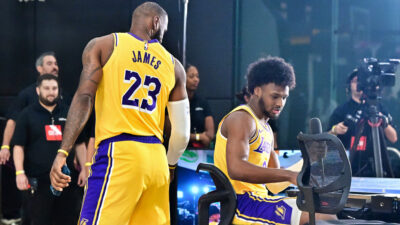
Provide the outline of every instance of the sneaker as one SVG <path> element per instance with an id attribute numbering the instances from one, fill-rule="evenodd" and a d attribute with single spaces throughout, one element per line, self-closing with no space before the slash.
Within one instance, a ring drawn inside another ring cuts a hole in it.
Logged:
<path id="1" fill-rule="evenodd" d="M 15 219 L 1 219 L 1 223 L 5 225 L 18 225 L 19 223 L 20 221 L 21 223 L 21 218 L 17 218 Z"/>

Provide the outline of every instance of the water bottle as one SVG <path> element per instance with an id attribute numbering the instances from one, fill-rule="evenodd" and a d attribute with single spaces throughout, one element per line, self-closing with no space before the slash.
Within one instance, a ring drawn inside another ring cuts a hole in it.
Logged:
<path id="1" fill-rule="evenodd" d="M 50 189 L 53 195 L 58 196 L 62 195 L 61 194 L 61 191 L 57 191 L 52 185 L 50 185 Z M 68 167 L 66 166 L 68 165 L 64 165 L 61 170 L 63 174 L 64 173 L 66 175 L 70 175 L 70 171 Z"/>

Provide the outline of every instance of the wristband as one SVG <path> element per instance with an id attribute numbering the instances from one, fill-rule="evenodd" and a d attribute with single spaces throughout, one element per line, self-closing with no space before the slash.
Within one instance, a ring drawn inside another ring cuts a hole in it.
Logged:
<path id="1" fill-rule="evenodd" d="M 171 165 L 173 166 L 169 165 L 169 169 L 173 169 L 172 170 L 176 168 L 178 166 L 174 165 Z"/>
<path id="2" fill-rule="evenodd" d="M 86 162 L 85 165 L 87 167 L 89 167 L 93 164 L 90 162 Z"/>
<path id="3" fill-rule="evenodd" d="M 66 150 L 60 149 L 59 148 L 58 153 L 63 153 L 67 158 L 69 154 Z"/>
<path id="4" fill-rule="evenodd" d="M 10 149 L 10 146 L 8 145 L 3 145 L 2 144 L 1 149 L 6 148 L 6 149 Z"/>
<path id="5" fill-rule="evenodd" d="M 24 174 L 26 172 L 23 170 L 17 170 L 16 173 L 16 175 Z"/>
<path id="6" fill-rule="evenodd" d="M 336 126 L 335 124 L 333 127 L 332 125 L 331 131 L 334 135 L 335 134 L 335 130 Z"/>
<path id="7" fill-rule="evenodd" d="M 198 133 L 195 134 L 195 139 L 196 141 L 200 141 L 200 134 Z"/>

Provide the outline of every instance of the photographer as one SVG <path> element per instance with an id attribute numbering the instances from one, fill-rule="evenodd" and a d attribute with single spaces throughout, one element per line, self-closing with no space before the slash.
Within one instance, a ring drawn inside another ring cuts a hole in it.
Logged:
<path id="1" fill-rule="evenodd" d="M 329 122 L 330 133 L 338 136 L 346 149 L 350 150 L 350 159 L 352 168 L 353 176 L 371 177 L 375 176 L 373 145 L 371 130 L 368 119 L 366 115 L 368 108 L 363 91 L 357 91 L 357 84 L 359 81 L 359 75 L 358 70 L 356 70 L 348 76 L 346 83 L 346 92 L 352 96 L 346 103 L 337 107 L 331 116 Z M 384 176 L 390 176 L 389 173 L 390 167 L 387 158 L 385 139 L 394 144 L 397 140 L 397 131 L 392 127 L 390 114 L 379 103 L 377 105 L 378 113 L 381 122 L 379 124 L 383 131 L 380 136 L 384 134 L 385 138 L 381 137 L 381 147 Z M 357 143 L 357 136 L 359 136 L 358 145 Z M 357 146 L 352 147 L 355 143 Z M 360 124 L 364 124 L 364 126 L 360 126 Z"/>

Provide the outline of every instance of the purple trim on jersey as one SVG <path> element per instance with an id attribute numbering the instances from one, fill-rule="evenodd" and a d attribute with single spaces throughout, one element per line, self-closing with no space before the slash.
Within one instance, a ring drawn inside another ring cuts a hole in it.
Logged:
<path id="1" fill-rule="evenodd" d="M 117 33 L 115 33 L 116 43 L 116 47 L 118 44 L 118 38 Z"/>
<path id="2" fill-rule="evenodd" d="M 106 144 L 100 144 L 97 153 L 95 157 L 95 163 L 91 167 L 92 173 L 88 180 L 86 193 L 81 212 L 80 221 L 84 221 L 88 224 L 95 224 L 93 221 L 96 215 L 96 210 L 99 204 L 100 204 L 97 215 L 99 215 L 108 183 L 110 174 L 111 173 L 113 161 L 111 157 L 112 155 L 112 145 Z M 102 194 L 102 192 L 104 186 L 104 190 Z M 101 200 L 99 203 L 99 198 Z"/>
<path id="3" fill-rule="evenodd" d="M 148 43 L 158 43 L 158 40 L 156 39 L 151 39 L 153 40 L 149 40 Z"/>
<path id="4" fill-rule="evenodd" d="M 171 56 L 172 64 L 175 64 L 174 58 L 172 54 L 170 54 Z"/>
<path id="5" fill-rule="evenodd" d="M 257 131 L 257 136 L 254 138 L 255 139 L 250 142 L 249 141 L 249 145 L 250 145 L 256 142 L 258 139 L 260 135 L 258 131 L 258 128 Z"/>
<path id="6" fill-rule="evenodd" d="M 122 133 L 122 134 L 106 139 L 102 141 L 101 141 L 100 145 L 109 143 L 113 142 L 124 141 L 133 141 L 150 144 L 161 144 L 161 141 L 155 136 L 138 136 L 125 133 Z"/>
<path id="7" fill-rule="evenodd" d="M 129 34 L 135 38 L 141 41 L 145 41 L 136 35 L 130 32 L 127 33 Z M 156 39 L 151 39 L 153 40 L 149 40 L 148 43 L 156 43 L 159 41 Z"/>
<path id="8" fill-rule="evenodd" d="M 290 224 L 291 220 L 291 216 L 293 211 L 291 207 L 281 199 L 261 200 L 264 198 L 258 197 L 254 199 L 250 197 L 250 193 L 246 193 L 244 194 L 237 194 L 237 210 L 235 216 L 244 220 L 251 221 L 261 222 L 266 223 L 268 219 L 268 221 L 281 224 Z M 278 202 L 265 202 L 268 201 L 276 201 Z"/>

